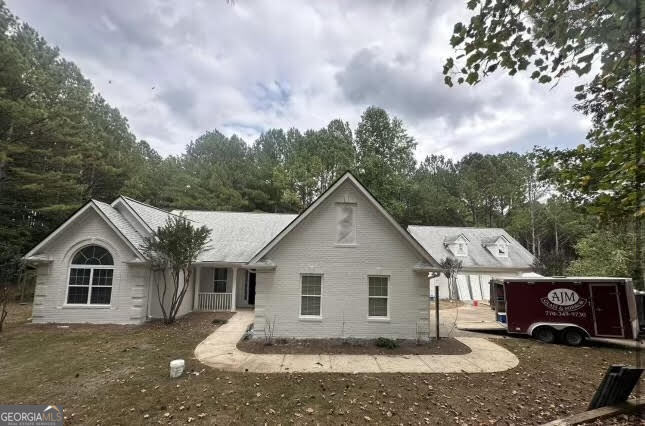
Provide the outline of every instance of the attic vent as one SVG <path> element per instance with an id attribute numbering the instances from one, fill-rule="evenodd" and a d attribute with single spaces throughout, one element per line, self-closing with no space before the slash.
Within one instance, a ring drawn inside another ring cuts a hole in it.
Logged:
<path id="1" fill-rule="evenodd" d="M 339 245 L 356 245 L 355 203 L 337 203 L 336 207 L 337 211 L 336 242 Z"/>

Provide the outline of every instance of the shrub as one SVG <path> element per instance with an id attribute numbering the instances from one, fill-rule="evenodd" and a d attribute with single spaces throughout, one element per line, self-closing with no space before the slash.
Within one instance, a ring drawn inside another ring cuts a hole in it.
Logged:
<path id="1" fill-rule="evenodd" d="M 376 341 L 375 343 L 377 347 L 379 347 L 389 349 L 394 349 L 398 347 L 399 345 L 395 340 L 387 338 L 381 337 L 379 337 Z"/>

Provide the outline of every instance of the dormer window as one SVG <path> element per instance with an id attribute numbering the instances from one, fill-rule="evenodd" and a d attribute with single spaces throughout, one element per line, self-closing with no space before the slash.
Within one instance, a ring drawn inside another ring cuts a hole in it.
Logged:
<path id="1" fill-rule="evenodd" d="M 500 235 L 492 238 L 483 239 L 482 245 L 487 248 L 490 253 L 494 256 L 498 258 L 508 258 L 509 243 L 508 239 L 502 235 Z"/>
<path id="2" fill-rule="evenodd" d="M 447 237 L 444 241 L 444 246 L 455 256 L 460 257 L 464 257 L 468 256 L 468 245 L 469 241 L 463 234 L 459 234 L 451 237 Z"/>

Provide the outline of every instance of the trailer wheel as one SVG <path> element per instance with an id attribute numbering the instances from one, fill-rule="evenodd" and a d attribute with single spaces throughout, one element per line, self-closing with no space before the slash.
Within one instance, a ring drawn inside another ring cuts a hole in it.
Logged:
<path id="1" fill-rule="evenodd" d="M 538 328 L 533 332 L 533 336 L 539 340 L 545 343 L 554 343 L 556 338 L 556 334 L 554 328 L 543 326 Z"/>
<path id="2" fill-rule="evenodd" d="M 585 337 L 584 333 L 579 330 L 575 328 L 569 328 L 564 330 L 563 337 L 565 343 L 570 346 L 580 346 L 584 341 Z"/>

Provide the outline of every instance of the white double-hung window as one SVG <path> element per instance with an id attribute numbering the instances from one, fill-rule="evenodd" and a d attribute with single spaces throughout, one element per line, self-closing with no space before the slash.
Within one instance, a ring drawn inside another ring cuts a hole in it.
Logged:
<path id="1" fill-rule="evenodd" d="M 300 316 L 302 317 L 321 318 L 322 275 L 301 275 L 301 291 L 300 312 Z"/>
<path id="2" fill-rule="evenodd" d="M 389 295 L 388 282 L 389 280 L 387 276 L 369 276 L 368 279 L 369 292 L 368 297 L 368 318 L 385 319 L 389 318 Z"/>

